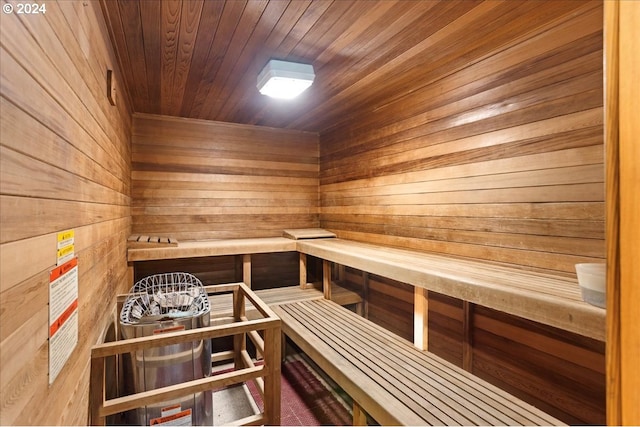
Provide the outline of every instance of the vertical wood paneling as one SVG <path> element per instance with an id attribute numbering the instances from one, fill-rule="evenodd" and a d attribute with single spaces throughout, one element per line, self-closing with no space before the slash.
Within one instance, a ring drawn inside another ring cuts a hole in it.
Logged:
<path id="1" fill-rule="evenodd" d="M 175 237 L 179 240 L 191 240 L 280 236 L 283 229 L 314 227 L 318 226 L 318 144 L 317 135 L 310 133 L 161 116 L 135 115 L 134 121 L 132 164 L 133 169 L 132 212 L 134 233 Z"/>
<path id="2" fill-rule="evenodd" d="M 359 110 L 335 123 L 332 129 L 321 133 L 321 225 L 345 238 L 514 264 L 529 269 L 541 269 L 573 275 L 575 262 L 601 262 L 604 258 L 604 182 L 602 84 L 602 3 L 594 2 L 553 2 L 554 14 L 528 3 L 513 8 L 527 8 L 527 25 L 520 25 L 521 14 L 503 9 L 505 4 L 482 4 L 436 33 L 439 45 L 457 45 L 457 55 L 436 49 L 433 60 L 441 64 L 441 69 L 428 65 L 394 73 L 389 79 L 406 79 L 409 90 L 387 95 L 376 93 L 370 108 Z M 486 19 L 499 10 L 512 19 L 487 40 L 474 36 Z M 456 27 L 463 21 L 470 25 L 463 29 Z"/>
<path id="3" fill-rule="evenodd" d="M 635 52 L 639 49 L 640 4 L 632 2 L 605 2 L 605 65 L 606 71 L 605 104 L 606 116 L 605 125 L 607 165 L 607 373 L 607 424 L 612 425 L 635 425 L 640 423 L 640 410 L 637 403 L 640 398 L 640 369 L 637 362 L 640 357 L 640 330 L 637 326 L 637 308 L 640 295 L 638 288 L 640 273 L 637 262 L 638 246 L 640 239 L 640 199 L 638 190 L 640 183 L 638 136 L 640 129 L 638 118 L 638 101 L 640 62 Z"/>
<path id="4" fill-rule="evenodd" d="M 114 69 L 120 86 L 122 82 L 99 4 L 90 2 L 50 2 L 46 3 L 46 14 L 32 15 L 3 14 L 0 28 L 2 40 L 0 50 L 2 68 L 0 98 L 2 113 L 0 151 L 0 211 L 1 227 L 0 250 L 1 271 L 0 300 L 0 424 L 36 424 L 61 425 L 84 424 L 88 421 L 89 352 L 109 323 L 116 293 L 124 291 L 131 280 L 126 261 L 126 238 L 130 233 L 130 113 L 126 93 L 119 93 L 117 107 L 110 106 L 106 96 L 106 70 Z M 79 269 L 79 343 L 53 385 L 48 386 L 48 273 L 56 264 L 56 233 L 69 228 L 75 230 L 75 248 Z"/>

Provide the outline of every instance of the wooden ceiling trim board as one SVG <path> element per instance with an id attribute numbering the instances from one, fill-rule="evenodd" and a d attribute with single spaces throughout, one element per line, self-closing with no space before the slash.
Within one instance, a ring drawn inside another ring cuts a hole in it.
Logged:
<path id="1" fill-rule="evenodd" d="M 247 3 L 240 20 L 229 45 L 229 51 L 233 53 L 225 55 L 220 66 L 220 70 L 216 76 L 216 81 L 217 90 L 209 92 L 199 118 L 206 119 L 211 119 L 213 112 L 217 112 L 220 108 L 228 100 L 222 96 L 225 89 L 225 83 L 232 72 L 242 53 L 255 30 L 258 23 L 268 4 L 268 0 L 255 0 Z"/>
<path id="2" fill-rule="evenodd" d="M 206 114 L 210 117 L 220 116 L 231 117 L 230 111 L 233 105 L 234 92 L 237 100 L 245 101 L 251 95 L 257 93 L 256 79 L 262 65 L 262 59 L 255 52 L 265 51 L 262 56 L 267 55 L 271 49 L 266 44 L 274 30 L 275 26 L 290 3 L 283 1 L 269 2 L 266 6 L 241 52 L 234 55 L 237 59 L 231 71 L 226 76 L 218 96 L 226 102 L 216 104 L 216 107 Z M 264 59 L 265 64 L 268 58 Z"/>
<path id="3" fill-rule="evenodd" d="M 247 1 L 248 0 L 225 1 L 221 17 L 213 39 L 203 74 L 203 79 L 199 82 L 188 117 L 195 118 L 201 118 L 201 110 L 206 107 L 205 102 L 211 90 L 215 91 L 215 86 L 222 62 L 227 54 L 234 33 L 242 17 Z"/>

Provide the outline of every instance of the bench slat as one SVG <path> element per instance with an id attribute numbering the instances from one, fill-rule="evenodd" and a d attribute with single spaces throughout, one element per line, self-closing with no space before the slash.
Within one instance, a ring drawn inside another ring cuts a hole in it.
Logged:
<path id="1" fill-rule="evenodd" d="M 313 307 L 320 319 L 330 319 L 328 323 L 336 328 L 342 327 L 342 335 L 347 339 L 347 343 L 355 343 L 363 349 L 363 353 L 369 358 L 389 368 L 393 375 L 402 375 L 403 385 L 410 387 L 419 387 L 431 395 L 432 385 L 438 384 L 441 388 L 434 393 L 446 393 L 442 401 L 455 410 L 451 403 L 462 400 L 472 403 L 483 409 L 482 413 L 465 414 L 466 417 L 479 417 L 477 422 L 481 424 L 546 424 L 549 420 L 546 414 L 519 400 L 514 401 L 512 397 L 494 386 L 479 381 L 477 377 L 429 353 L 421 352 L 408 342 L 379 326 L 363 318 L 355 316 L 346 310 L 334 310 L 332 305 L 318 301 L 318 304 L 304 306 Z M 458 422 L 464 425 L 464 420 Z"/>
<path id="2" fill-rule="evenodd" d="M 337 370 L 339 378 L 334 378 L 357 402 L 379 422 L 386 424 L 499 424 L 548 425 L 561 423 L 552 417 L 463 370 L 429 353 L 421 352 L 406 341 L 365 319 L 329 301 L 317 300 L 283 305 L 275 309 L 283 321 L 283 331 L 305 350 L 310 348 L 312 359 L 322 358 L 321 369 L 329 368 L 332 378 Z M 366 397 L 373 394 L 377 397 L 364 402 Z"/>
<path id="3" fill-rule="evenodd" d="M 296 305 L 296 307 L 287 306 L 284 310 L 291 309 L 290 313 L 303 325 L 310 330 L 326 344 L 348 359 L 352 366 L 353 375 L 364 375 L 374 381 L 377 386 L 387 391 L 394 397 L 401 395 L 406 399 L 400 400 L 405 407 L 401 413 L 412 412 L 418 416 L 422 421 L 432 425 L 454 425 L 487 424 L 486 420 L 479 420 L 469 417 L 459 416 L 456 412 L 446 411 L 451 402 L 446 402 L 437 390 L 431 387 L 427 390 L 419 390 L 419 384 L 411 383 L 404 378 L 399 378 L 395 369 L 390 369 L 390 365 L 385 363 L 382 359 L 374 357 L 380 354 L 362 343 L 358 337 L 349 333 L 348 329 L 343 329 L 328 318 L 324 319 L 319 313 L 304 310 L 309 307 Z M 425 393 L 421 397 L 420 392 Z"/>

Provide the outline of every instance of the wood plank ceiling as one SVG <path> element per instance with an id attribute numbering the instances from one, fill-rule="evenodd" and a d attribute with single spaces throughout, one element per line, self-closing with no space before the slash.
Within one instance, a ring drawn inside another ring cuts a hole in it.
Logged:
<path id="1" fill-rule="evenodd" d="M 323 132 L 373 111 L 378 111 L 399 98 L 475 62 L 530 30 L 555 18 L 558 11 L 570 9 L 572 0 L 556 1 L 532 0 L 445 0 L 437 1 L 379 0 L 270 0 L 101 0 L 135 111 L 147 113 Z M 311 89 L 294 101 L 274 100 L 260 94 L 256 87 L 257 74 L 271 58 L 312 63 L 316 72 L 316 80 Z"/>
<path id="2" fill-rule="evenodd" d="M 461 37 L 440 30 L 478 5 L 482 1 L 408 1 L 248 0 L 101 0 L 135 111 L 139 112 L 322 132 L 353 112 L 363 108 L 375 109 L 402 93 L 413 90 L 411 71 L 417 69 L 431 70 L 435 52 L 440 67 L 451 62 L 461 52 L 447 47 Z M 273 100 L 261 95 L 256 88 L 257 75 L 270 58 L 312 63 L 316 72 L 316 81 L 310 90 L 294 101 Z M 501 13 L 514 9 L 513 5 L 502 8 Z M 484 18 L 479 13 L 478 24 Z"/>

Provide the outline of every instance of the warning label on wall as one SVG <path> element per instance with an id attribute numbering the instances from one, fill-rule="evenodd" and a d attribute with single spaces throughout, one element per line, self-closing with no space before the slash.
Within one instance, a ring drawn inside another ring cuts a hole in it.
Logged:
<path id="1" fill-rule="evenodd" d="M 52 384 L 70 356 L 78 341 L 78 261 L 76 257 L 52 270 L 50 274 L 49 297 L 49 384 Z"/>

